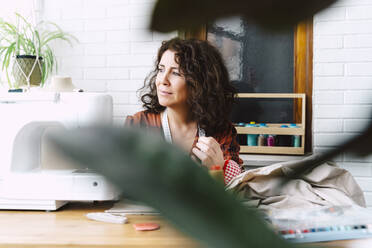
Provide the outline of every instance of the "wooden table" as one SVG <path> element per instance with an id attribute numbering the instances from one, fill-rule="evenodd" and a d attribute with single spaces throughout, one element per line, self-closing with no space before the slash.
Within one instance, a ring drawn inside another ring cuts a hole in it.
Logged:
<path id="1" fill-rule="evenodd" d="M 186 236 L 178 231 L 162 218 L 159 216 L 128 216 L 129 224 L 114 224 L 95 221 L 86 218 L 85 214 L 91 212 L 101 212 L 111 207 L 112 203 L 71 203 L 56 212 L 34 211 L 0 211 L 0 248 L 36 248 L 91 247 L 95 248 L 138 247 L 201 247 L 197 242 Z M 324 247 L 361 248 L 372 248 L 372 239 L 366 239 L 364 240 L 356 240 L 336 241 L 316 244 Z M 139 222 L 154 222 L 159 223 L 161 227 L 159 230 L 147 232 L 135 231 L 131 224 Z"/>
<path id="2" fill-rule="evenodd" d="M 129 224 L 116 224 L 100 222 L 87 219 L 84 214 L 91 212 L 101 212 L 111 207 L 112 203 L 70 203 L 56 212 L 34 211 L 0 211 L 0 247 L 15 248 L 13 247 L 26 248 L 31 248 L 41 247 L 46 248 L 79 247 L 109 248 L 126 247 L 198 247 L 196 242 L 182 234 L 165 221 L 159 216 L 128 216 Z M 155 231 L 143 232 L 134 230 L 132 224 L 139 222 L 155 222 L 160 224 L 161 228 Z"/>

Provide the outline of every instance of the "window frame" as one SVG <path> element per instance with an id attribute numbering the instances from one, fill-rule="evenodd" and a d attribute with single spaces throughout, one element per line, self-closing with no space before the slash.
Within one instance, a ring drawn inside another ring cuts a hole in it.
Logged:
<path id="1" fill-rule="evenodd" d="M 305 146 L 305 153 L 312 152 L 312 105 L 313 83 L 313 18 L 300 22 L 295 26 L 294 35 L 294 82 L 293 93 L 302 93 L 306 94 L 306 130 L 305 137 L 306 141 Z M 203 40 L 207 40 L 207 23 L 197 28 L 180 31 L 178 36 L 186 38 L 194 38 Z M 295 122 L 301 121 L 301 111 L 300 100 L 295 102 L 294 112 Z"/>

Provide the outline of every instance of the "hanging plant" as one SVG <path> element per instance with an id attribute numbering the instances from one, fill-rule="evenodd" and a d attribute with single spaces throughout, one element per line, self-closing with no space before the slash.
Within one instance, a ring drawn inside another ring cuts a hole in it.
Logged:
<path id="1" fill-rule="evenodd" d="M 0 58 L 2 62 L 2 69 L 5 73 L 8 81 L 9 88 L 18 88 L 25 85 L 30 86 L 36 86 L 40 85 L 42 87 L 50 75 L 53 69 L 58 70 L 56 59 L 53 51 L 49 44 L 55 40 L 63 40 L 67 42 L 72 46 L 72 41 L 78 41 L 74 36 L 65 32 L 55 23 L 43 21 L 34 26 L 22 16 L 16 12 L 16 25 L 15 25 L 0 18 Z M 12 68 L 13 78 L 13 83 L 9 74 L 9 67 L 12 61 L 14 63 Z"/>

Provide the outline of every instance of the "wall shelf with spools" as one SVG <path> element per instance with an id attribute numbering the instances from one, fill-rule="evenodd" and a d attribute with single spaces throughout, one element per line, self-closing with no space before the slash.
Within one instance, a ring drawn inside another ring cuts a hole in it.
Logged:
<path id="1" fill-rule="evenodd" d="M 240 93 L 236 96 L 239 98 L 254 98 L 289 99 L 297 99 L 301 100 L 301 123 L 265 123 L 263 128 L 255 125 L 241 126 L 236 125 L 237 133 L 242 134 L 251 135 L 251 137 L 262 135 L 266 137 L 270 136 L 279 137 L 291 137 L 293 140 L 292 146 L 283 146 L 277 145 L 273 146 L 263 145 L 259 143 L 256 145 L 240 145 L 240 153 L 270 154 L 290 154 L 303 155 L 305 150 L 305 122 L 306 96 L 305 94 L 291 93 Z M 286 126 L 289 128 L 282 128 Z"/>

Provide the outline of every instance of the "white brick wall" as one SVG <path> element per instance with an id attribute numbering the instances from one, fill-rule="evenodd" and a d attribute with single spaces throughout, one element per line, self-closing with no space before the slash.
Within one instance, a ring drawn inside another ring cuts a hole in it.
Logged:
<path id="1" fill-rule="evenodd" d="M 372 0 L 340 0 L 334 5 L 318 14 L 314 18 L 314 72 L 313 124 L 314 152 L 321 152 L 336 146 L 341 142 L 361 132 L 371 120 L 372 104 Z M 368 206 L 372 208 L 372 155 L 364 158 L 358 158 L 347 152 L 335 159 L 339 165 L 348 170 L 354 175 L 365 194 Z"/>
<path id="2" fill-rule="evenodd" d="M 57 23 L 67 32 L 74 34 L 81 42 L 71 47 L 61 42 L 54 44 L 60 67 L 58 74 L 72 76 L 74 84 L 78 87 L 93 92 L 105 92 L 113 95 L 114 105 L 114 120 L 118 125 L 123 123 L 126 115 L 135 113 L 141 109 L 136 92 L 143 84 L 144 79 L 152 69 L 155 57 L 162 40 L 174 37 L 177 33 L 165 34 L 150 33 L 147 28 L 155 0 L 68 0 L 64 1 L 56 0 L 44 0 L 43 19 Z"/>

